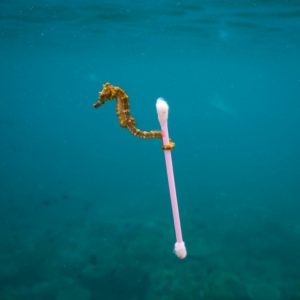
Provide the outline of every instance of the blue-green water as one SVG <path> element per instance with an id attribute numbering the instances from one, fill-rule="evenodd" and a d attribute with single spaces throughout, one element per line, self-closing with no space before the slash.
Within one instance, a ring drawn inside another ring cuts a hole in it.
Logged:
<path id="1" fill-rule="evenodd" d="M 0 5 L 0 60 L 1 100 L 0 121 L 1 137 L 0 156 L 0 300 L 112 300 L 116 299 L 141 300 L 180 300 L 300 300 L 300 154 L 300 1 L 170 1 L 56 1 L 2 1 Z M 182 262 L 171 253 L 175 240 L 163 153 L 160 140 L 140 140 L 119 126 L 115 111 L 116 102 L 109 102 L 97 110 L 92 107 L 103 84 L 107 81 L 122 87 L 129 94 L 132 114 L 141 130 L 159 129 L 155 108 L 156 97 L 164 96 L 170 106 L 169 125 L 170 135 L 176 143 L 173 160 L 184 238 L 189 256 Z"/>

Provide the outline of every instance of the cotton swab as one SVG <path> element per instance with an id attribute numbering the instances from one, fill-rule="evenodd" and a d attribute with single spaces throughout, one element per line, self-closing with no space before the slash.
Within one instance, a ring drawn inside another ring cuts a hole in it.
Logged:
<path id="1" fill-rule="evenodd" d="M 164 152 L 166 164 L 167 174 L 170 194 L 172 209 L 175 230 L 176 238 L 176 242 L 174 248 L 174 252 L 178 258 L 183 259 L 187 256 L 187 253 L 184 241 L 183 241 L 181 228 L 179 212 L 177 198 L 175 182 L 173 168 L 171 151 L 165 148 Z M 168 130 L 168 115 L 169 107 L 166 101 L 162 98 L 158 98 L 156 103 L 156 107 L 158 115 L 159 122 L 161 126 L 162 137 L 164 145 L 169 145 L 170 143 L 169 135 Z"/>

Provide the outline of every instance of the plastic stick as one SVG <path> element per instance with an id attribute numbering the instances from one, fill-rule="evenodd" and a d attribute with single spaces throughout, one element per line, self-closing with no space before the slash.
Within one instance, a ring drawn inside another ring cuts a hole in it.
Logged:
<path id="1" fill-rule="evenodd" d="M 165 148 L 164 152 L 166 164 L 167 174 L 170 194 L 172 209 L 175 230 L 176 238 L 176 242 L 174 248 L 174 252 L 178 258 L 183 259 L 187 256 L 187 253 L 184 241 L 183 242 L 181 227 L 179 212 L 177 198 L 175 182 L 173 168 L 171 151 Z M 161 98 L 157 98 L 156 107 L 158 115 L 159 122 L 160 122 L 163 141 L 164 146 L 170 144 L 168 129 L 168 113 L 169 107 L 165 100 Z"/>

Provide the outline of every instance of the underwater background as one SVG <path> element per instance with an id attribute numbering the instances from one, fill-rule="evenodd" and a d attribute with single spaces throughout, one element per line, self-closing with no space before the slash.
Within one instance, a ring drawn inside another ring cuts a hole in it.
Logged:
<path id="1" fill-rule="evenodd" d="M 100 299 L 161 300 L 295 300 L 300 299 L 300 134 L 300 0 L 173 1 L 169 0 L 66 1 L 0 0 L 0 80 L 1 84 L 0 137 L 0 300 L 96 300 Z M 177 145 L 172 154 L 183 233 L 188 253 L 186 260 L 178 260 L 172 251 L 175 239 L 164 159 L 160 141 L 139 139 L 120 127 L 115 112 L 116 102 L 112 101 L 95 110 L 93 106 L 105 81 L 121 87 L 129 94 L 131 112 L 141 130 L 159 130 L 155 106 L 156 99 L 162 95 L 170 104 L 169 123 L 170 135 Z"/>

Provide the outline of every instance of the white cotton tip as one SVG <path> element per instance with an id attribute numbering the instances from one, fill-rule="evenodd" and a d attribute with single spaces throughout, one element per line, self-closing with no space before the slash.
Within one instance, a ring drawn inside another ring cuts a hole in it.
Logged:
<path id="1" fill-rule="evenodd" d="M 187 252 L 186 250 L 185 243 L 183 242 L 177 242 L 175 243 L 174 252 L 178 258 L 183 259 L 187 256 Z"/>
<path id="2" fill-rule="evenodd" d="M 158 115 L 159 123 L 166 122 L 168 118 L 168 115 L 169 107 L 167 103 L 164 99 L 160 97 L 160 98 L 157 99 L 156 106 L 157 111 Z"/>

